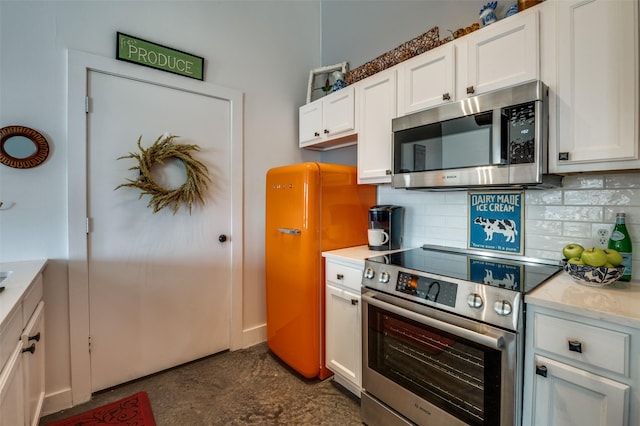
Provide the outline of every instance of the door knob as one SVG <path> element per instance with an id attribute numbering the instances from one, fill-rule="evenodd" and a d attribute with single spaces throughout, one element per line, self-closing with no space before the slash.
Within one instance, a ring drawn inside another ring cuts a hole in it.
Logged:
<path id="1" fill-rule="evenodd" d="M 219 242 L 223 243 L 227 241 L 227 236 L 223 234 L 220 234 L 218 238 Z"/>

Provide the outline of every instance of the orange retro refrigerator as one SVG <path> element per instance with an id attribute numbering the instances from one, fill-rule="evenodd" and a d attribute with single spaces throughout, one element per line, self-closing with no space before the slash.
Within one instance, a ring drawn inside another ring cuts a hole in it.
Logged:
<path id="1" fill-rule="evenodd" d="M 266 198 L 265 251 L 267 336 L 268 347 L 276 356 L 306 378 L 326 378 L 332 374 L 325 366 L 324 353 L 324 272 L 322 251 L 367 244 L 367 226 L 368 208 L 376 204 L 376 190 L 374 185 L 357 185 L 356 167 L 309 162 L 269 169 L 266 179 Z"/>

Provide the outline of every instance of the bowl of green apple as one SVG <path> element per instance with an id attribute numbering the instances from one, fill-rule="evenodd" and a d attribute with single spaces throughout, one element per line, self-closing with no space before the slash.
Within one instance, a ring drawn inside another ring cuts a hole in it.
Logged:
<path id="1" fill-rule="evenodd" d="M 567 244 L 563 249 L 562 253 L 564 257 L 562 261 L 563 270 L 571 276 L 574 280 L 583 285 L 595 287 L 604 287 L 616 281 L 622 277 L 625 267 L 621 265 L 622 261 L 622 256 L 618 251 L 611 249 L 603 249 L 592 247 L 586 249 L 579 244 Z"/>

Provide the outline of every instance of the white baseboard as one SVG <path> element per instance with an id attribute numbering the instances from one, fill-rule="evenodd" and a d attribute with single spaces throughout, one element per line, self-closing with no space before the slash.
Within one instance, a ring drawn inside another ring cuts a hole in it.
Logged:
<path id="1" fill-rule="evenodd" d="M 56 392 L 52 394 L 45 395 L 44 401 L 41 413 L 40 412 L 41 417 L 63 410 L 73 407 L 72 398 L 72 393 L 70 387 Z"/>
<path id="2" fill-rule="evenodd" d="M 242 348 L 247 348 L 266 341 L 266 323 L 261 325 L 248 329 L 243 330 L 242 343 Z"/>

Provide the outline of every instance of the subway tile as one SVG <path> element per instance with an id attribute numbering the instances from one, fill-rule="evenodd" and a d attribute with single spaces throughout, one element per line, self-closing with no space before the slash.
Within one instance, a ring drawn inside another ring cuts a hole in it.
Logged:
<path id="1" fill-rule="evenodd" d="M 564 205 L 591 205 L 595 206 L 602 205 L 624 205 L 639 204 L 640 198 L 640 190 L 625 189 L 627 190 L 573 190 L 564 192 Z"/>
<path id="2" fill-rule="evenodd" d="M 525 205 L 534 205 L 538 204 L 545 205 L 555 205 L 562 204 L 563 200 L 563 191 L 559 189 L 557 190 L 529 190 L 525 192 Z"/>
<path id="3" fill-rule="evenodd" d="M 540 220 L 527 219 L 525 222 L 525 231 L 528 235 L 530 233 L 534 234 L 553 235 L 559 236 L 562 235 L 562 221 Z"/>
<path id="4" fill-rule="evenodd" d="M 531 206 L 527 209 L 528 217 L 531 219 L 546 220 L 565 220 L 599 222 L 603 221 L 603 207 L 567 206 Z"/>
<path id="5" fill-rule="evenodd" d="M 640 172 L 636 171 L 636 172 L 625 173 L 615 174 L 605 176 L 604 185 L 605 188 L 640 188 Z"/>
<path id="6" fill-rule="evenodd" d="M 604 176 L 586 175 L 571 175 L 563 177 L 562 186 L 564 189 L 573 188 L 587 189 L 592 188 L 604 188 Z"/>
<path id="7" fill-rule="evenodd" d="M 568 237 L 583 238 L 586 236 L 592 237 L 592 224 L 588 222 L 580 222 L 564 221 L 562 229 L 562 236 Z"/>

